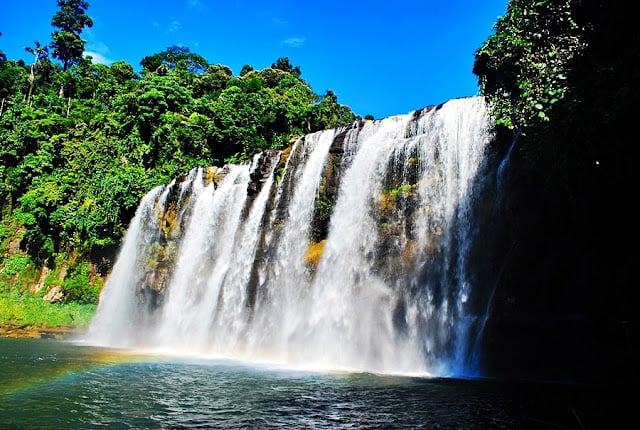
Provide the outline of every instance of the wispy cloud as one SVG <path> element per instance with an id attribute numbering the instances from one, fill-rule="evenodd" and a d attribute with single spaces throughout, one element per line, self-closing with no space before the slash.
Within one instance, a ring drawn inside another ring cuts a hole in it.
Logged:
<path id="1" fill-rule="evenodd" d="M 304 37 L 290 37 L 281 42 L 283 43 L 282 44 L 289 46 L 289 47 L 298 48 L 303 46 L 305 42 L 306 38 Z"/>
<path id="2" fill-rule="evenodd" d="M 188 7 L 191 8 L 195 9 L 200 10 L 204 9 L 204 3 L 200 0 L 188 0 L 187 3 Z"/>
<path id="3" fill-rule="evenodd" d="M 181 29 L 182 25 L 180 21 L 174 19 L 170 22 L 168 27 L 166 31 L 169 33 L 173 33 L 178 31 Z"/>
<path id="4" fill-rule="evenodd" d="M 174 18 L 170 19 L 172 20 L 167 23 L 162 23 L 157 21 L 153 21 L 151 25 L 155 29 L 166 34 L 176 33 L 182 29 L 182 22 Z"/>

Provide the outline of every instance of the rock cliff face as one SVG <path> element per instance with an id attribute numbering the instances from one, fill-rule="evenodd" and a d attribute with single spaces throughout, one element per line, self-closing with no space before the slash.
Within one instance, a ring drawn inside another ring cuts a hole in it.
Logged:
<path id="1" fill-rule="evenodd" d="M 640 42 L 631 20 L 636 20 L 628 2 L 584 0 L 568 3 L 584 48 L 562 64 L 566 69 L 566 94 L 554 105 L 548 122 L 538 123 L 519 138 L 504 171 L 503 201 L 497 212 L 494 248 L 498 253 L 492 275 L 486 280 L 495 283 L 495 293 L 483 340 L 486 372 L 550 379 L 605 381 L 638 381 L 639 287 L 636 246 L 639 240 L 636 209 L 632 202 L 637 194 L 637 157 L 631 152 L 638 139 L 636 106 L 640 100 L 640 68 L 637 60 Z M 486 90 L 499 82 L 494 73 L 480 77 L 487 80 Z M 524 96 L 521 89 L 515 86 L 503 93 Z M 503 136 L 502 148 L 511 146 L 512 136 Z M 559 28 L 550 25 L 544 29 L 553 35 Z M 518 53 L 498 50 L 497 56 Z M 513 83 L 524 77 L 512 75 Z M 539 7 L 533 1 L 526 7 Z"/>
<path id="2" fill-rule="evenodd" d="M 495 214 L 492 240 L 493 258 L 487 284 L 495 286 L 482 342 L 485 372 L 490 375 L 553 380 L 592 382 L 622 382 L 638 376 L 637 306 L 639 302 L 637 271 L 632 270 L 636 254 L 627 239 L 637 236 L 627 214 L 621 212 L 626 184 L 609 182 L 595 164 L 586 169 L 564 172 L 568 175 L 578 175 L 584 187 L 564 189 L 559 180 L 531 167 L 517 146 L 529 144 L 523 139 L 517 142 L 504 171 L 503 196 Z M 501 144 L 505 149 L 511 144 L 512 136 L 502 135 Z"/>

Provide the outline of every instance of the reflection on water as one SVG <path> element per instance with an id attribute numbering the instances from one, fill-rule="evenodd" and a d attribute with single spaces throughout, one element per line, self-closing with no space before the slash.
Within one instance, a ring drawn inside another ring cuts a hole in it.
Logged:
<path id="1" fill-rule="evenodd" d="M 0 429 L 74 429 L 97 428 L 135 429 L 176 428 L 428 428 L 472 429 L 511 428 L 580 428 L 576 416 L 588 419 L 589 412 L 579 403 L 572 404 L 568 393 L 556 388 L 552 393 L 533 392 L 524 385 L 479 381 L 419 378 L 349 373 L 332 374 L 286 369 L 269 365 L 220 360 L 139 355 L 57 341 L 0 338 Z M 544 410 L 524 410 L 535 402 L 551 401 Z"/>

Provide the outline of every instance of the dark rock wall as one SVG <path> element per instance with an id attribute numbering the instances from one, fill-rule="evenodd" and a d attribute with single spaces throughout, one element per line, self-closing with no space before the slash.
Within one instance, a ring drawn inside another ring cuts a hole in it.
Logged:
<path id="1" fill-rule="evenodd" d="M 493 256 L 487 261 L 491 270 L 482 274 L 488 293 L 493 295 L 481 342 L 483 370 L 489 376 L 506 376 L 527 379 L 596 383 L 638 380 L 638 290 L 640 286 L 634 264 L 637 259 L 635 228 L 626 215 L 620 213 L 620 203 L 624 203 L 624 184 L 607 182 L 580 169 L 569 173 L 581 175 L 581 181 L 591 186 L 563 188 L 550 186 L 549 175 L 531 167 L 517 146 L 528 144 L 524 139 L 517 143 L 507 166 L 503 193 L 499 200 L 495 220 L 483 223 L 484 244 L 489 245 Z M 506 148 L 511 138 L 503 135 L 501 145 Z"/>

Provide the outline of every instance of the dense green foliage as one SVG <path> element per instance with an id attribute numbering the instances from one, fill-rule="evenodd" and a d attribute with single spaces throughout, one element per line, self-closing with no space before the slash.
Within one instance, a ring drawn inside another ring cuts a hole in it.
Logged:
<path id="1" fill-rule="evenodd" d="M 571 61 L 585 49 L 584 28 L 579 27 L 572 14 L 571 0 L 553 1 L 512 0 L 508 5 L 506 15 L 498 19 L 494 27 L 495 31 L 476 53 L 475 62 L 473 71 L 478 77 L 483 94 L 487 97 L 497 123 L 512 128 L 528 127 L 549 120 L 549 112 L 555 103 L 563 98 L 567 90 L 567 73 L 571 66 Z"/>
<path id="2" fill-rule="evenodd" d="M 109 66 L 92 62 L 90 57 L 81 58 L 85 42 L 80 38 L 82 29 L 94 25 L 86 13 L 88 2 L 76 0 L 57 0 L 60 10 L 53 18 L 53 44 L 45 46 L 38 42 L 28 51 L 35 56 L 32 65 L 0 56 L 0 263 L 0 292 L 27 291 L 38 282 L 45 287 L 61 286 L 67 301 L 96 302 L 102 276 L 107 274 L 122 236 L 137 207 L 140 198 L 153 187 L 185 174 L 194 167 L 246 161 L 261 150 L 283 148 L 295 136 L 352 122 L 357 118 L 348 107 L 339 104 L 333 91 L 320 96 L 302 79 L 300 67 L 291 65 L 288 58 L 280 58 L 262 71 L 246 65 L 238 77 L 225 65 L 211 64 L 185 47 L 173 46 L 141 60 L 142 69 L 138 74 L 130 64 L 120 61 Z M 49 47 L 62 65 L 49 59 Z M 52 270 L 46 277 L 40 268 Z"/>
<path id="3" fill-rule="evenodd" d="M 67 326 L 84 327 L 88 326 L 95 310 L 95 304 L 89 304 L 69 303 L 64 305 L 52 304 L 42 300 L 40 296 L 32 295 L 20 295 L 0 293 L 0 322 L 22 326 L 26 325 L 31 326 L 50 327 Z"/>
<path id="4" fill-rule="evenodd" d="M 510 0 L 505 17 L 500 17 L 494 27 L 494 34 L 477 50 L 473 72 L 478 76 L 482 93 L 489 103 L 496 123 L 527 135 L 520 148 L 530 165 L 526 168 L 536 170 L 546 177 L 549 186 L 564 189 L 570 199 L 587 189 L 596 197 L 596 189 L 611 195 L 611 186 L 625 184 L 632 176 L 631 158 L 625 152 L 626 140 L 635 133 L 632 129 L 634 108 L 640 99 L 640 37 L 634 29 L 634 13 L 630 3 L 620 0 Z"/>
<path id="5" fill-rule="evenodd" d="M 93 20 L 85 13 L 89 6 L 88 2 L 81 0 L 57 0 L 57 4 L 60 9 L 54 16 L 52 20 L 52 25 L 60 30 L 52 32 L 52 37 L 53 41 L 51 45 L 53 49 L 52 56 L 63 62 L 63 70 L 67 70 L 71 65 L 79 63 L 82 59 L 85 42 L 80 36 L 84 27 L 93 27 Z"/>

